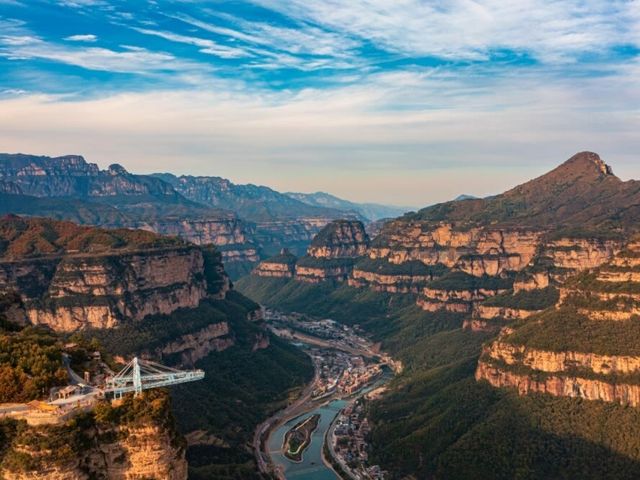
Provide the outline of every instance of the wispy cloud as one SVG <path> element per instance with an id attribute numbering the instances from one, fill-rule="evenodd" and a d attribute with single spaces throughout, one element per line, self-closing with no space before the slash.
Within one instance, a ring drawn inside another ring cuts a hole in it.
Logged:
<path id="1" fill-rule="evenodd" d="M 170 32 L 160 31 L 142 28 L 133 28 L 139 32 L 148 35 L 152 35 L 174 42 L 189 44 L 199 47 L 199 52 L 218 56 L 222 58 L 238 58 L 251 56 L 247 51 L 240 48 L 229 47 L 219 44 L 212 40 L 178 34 Z"/>
<path id="2" fill-rule="evenodd" d="M 105 48 L 96 47 L 86 48 L 70 48 L 44 41 L 36 37 L 23 36 L 19 37 L 9 37 L 0 38 L 0 55 L 10 59 L 42 59 L 76 66 L 91 70 L 107 71 L 125 73 L 146 73 L 156 71 L 178 70 L 188 64 L 178 60 L 172 55 L 167 53 L 152 52 L 142 48 L 138 48 L 121 51 L 116 51 Z"/>
<path id="3" fill-rule="evenodd" d="M 77 42 L 96 42 L 97 40 L 97 36 L 92 34 L 75 34 L 77 35 L 73 35 L 66 37 L 65 36 L 65 40 Z"/>
<path id="4" fill-rule="evenodd" d="M 598 0 L 587 2 L 579 0 L 556 1 L 552 0 L 527 0 L 512 2 L 497 0 L 451 0 L 439 1 L 407 0 L 392 2 L 385 0 L 292 0 L 285 3 L 277 0 L 253 0 L 256 4 L 272 9 L 299 21 L 310 22 L 332 30 L 372 41 L 382 48 L 408 55 L 433 56 L 452 59 L 487 60 L 494 50 L 507 49 L 529 52 L 541 61 L 548 62 L 575 61 L 576 57 L 587 52 L 601 52 L 615 45 L 627 43 L 630 35 L 638 30 L 637 15 L 638 1 Z"/>

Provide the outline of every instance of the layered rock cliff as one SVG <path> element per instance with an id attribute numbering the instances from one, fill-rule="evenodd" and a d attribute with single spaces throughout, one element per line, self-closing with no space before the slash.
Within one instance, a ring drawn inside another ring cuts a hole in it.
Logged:
<path id="1" fill-rule="evenodd" d="M 361 222 L 352 220 L 337 220 L 328 224 L 316 235 L 308 249 L 308 254 L 298 259 L 287 250 L 283 250 L 280 254 L 263 261 L 252 273 L 258 276 L 269 277 L 291 278 L 310 283 L 317 283 L 328 280 L 343 282 L 348 280 L 352 272 L 356 259 L 367 251 L 369 239 Z"/>
<path id="2" fill-rule="evenodd" d="M 166 393 L 154 392 L 135 399 L 129 397 L 122 406 L 114 407 L 105 402 L 98 406 L 95 414 L 89 414 L 80 421 L 66 425 L 37 427 L 28 427 L 11 436 L 7 451 L 3 451 L 3 459 L 0 468 L 0 477 L 9 480 L 24 480 L 36 478 L 46 480 L 88 480 L 99 478 L 110 480 L 131 480 L 143 478 L 157 480 L 185 480 L 187 476 L 187 463 L 185 457 L 185 443 L 178 435 L 173 426 Z"/>
<path id="3" fill-rule="evenodd" d="M 342 258 L 363 256 L 367 252 L 369 245 L 369 237 L 365 230 L 363 223 L 358 221 L 340 220 L 331 223 L 324 228 L 316 235 L 308 249 L 307 254 L 316 258 Z"/>
<path id="4" fill-rule="evenodd" d="M 132 231 L 121 231 L 116 235 L 110 231 L 39 219 L 26 220 L 16 217 L 0 219 L 0 230 L 5 242 L 0 263 L 0 292 L 16 292 L 21 296 L 26 314 L 31 323 L 47 325 L 55 330 L 66 331 L 88 328 L 110 328 L 122 323 L 138 321 L 150 315 L 170 313 L 180 308 L 196 307 L 207 295 L 223 296 L 229 285 L 220 265 L 210 258 L 215 252 L 174 240 L 168 241 L 148 233 Z"/>
<path id="5" fill-rule="evenodd" d="M 640 353 L 636 341 L 640 328 L 640 276 L 636 276 L 635 258 L 640 258 L 640 243 L 633 241 L 609 263 L 570 279 L 561 287 L 558 306 L 536 315 L 531 316 L 511 330 L 504 332 L 498 340 L 485 347 L 476 372 L 476 379 L 487 381 L 496 387 L 515 387 L 521 395 L 531 392 L 544 392 L 558 396 L 568 396 L 640 406 Z"/>

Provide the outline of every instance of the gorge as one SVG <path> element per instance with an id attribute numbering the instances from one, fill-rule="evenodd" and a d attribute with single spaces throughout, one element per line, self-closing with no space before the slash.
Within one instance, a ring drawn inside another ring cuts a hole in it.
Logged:
<path id="1" fill-rule="evenodd" d="M 575 478 L 634 478 L 640 474 L 640 400 L 638 330 L 640 182 L 619 180 L 595 153 L 581 152 L 543 176 L 487 199 L 468 198 L 440 204 L 384 222 L 375 236 L 356 212 L 289 218 L 282 211 L 269 218 L 241 200 L 244 190 L 214 177 L 135 176 L 114 165 L 104 172 L 76 157 L 37 160 L 9 157 L 2 170 L 3 199 L 19 198 L 23 208 L 0 220 L 0 293 L 2 297 L 2 335 L 11 344 L 37 330 L 40 348 L 51 348 L 54 361 L 44 384 L 55 386 L 64 343 L 95 343 L 108 361 L 119 362 L 136 355 L 176 366 L 201 368 L 205 380 L 137 400 L 157 406 L 157 416 L 142 415 L 145 408 L 134 403 L 93 414 L 64 430 L 3 426 L 2 473 L 8 478 L 29 478 L 29 472 L 46 465 L 47 478 L 89 478 L 97 471 L 106 471 L 109 479 L 144 475 L 161 478 L 260 478 L 252 449 L 256 427 L 295 400 L 314 375 L 311 359 L 286 336 L 274 335 L 274 320 L 264 318 L 263 306 L 291 315 L 297 329 L 304 321 L 336 321 L 363 334 L 379 356 L 391 355 L 400 367 L 382 395 L 362 401 L 363 414 L 371 428 L 367 436 L 367 467 L 379 466 L 387 478 L 517 478 Z M 54 458 L 27 439 L 37 437 L 74 439 L 69 456 Z M 17 369 L 17 363 L 0 372 L 6 378 L 21 378 L 22 389 L 6 397 L 29 401 L 43 397 Z M 73 220 L 83 224 L 44 218 L 62 204 Z M 234 257 L 245 263 L 232 282 L 226 270 Z M 276 194 L 251 187 L 264 206 Z M 233 203 L 242 205 L 244 218 L 228 210 Z M 72 196 L 84 199 L 86 209 L 79 210 Z M 91 444 L 84 456 L 73 445 Z M 96 452 L 109 452 L 100 462 Z"/>

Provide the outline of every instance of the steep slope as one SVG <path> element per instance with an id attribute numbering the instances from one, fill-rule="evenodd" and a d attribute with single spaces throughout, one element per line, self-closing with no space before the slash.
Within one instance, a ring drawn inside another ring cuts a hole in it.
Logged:
<path id="1" fill-rule="evenodd" d="M 410 207 L 402 207 L 372 203 L 359 203 L 348 201 L 324 192 L 304 193 L 287 192 L 286 194 L 292 198 L 313 206 L 329 208 L 340 210 L 349 213 L 357 212 L 362 218 L 372 221 L 399 216 L 414 209 Z"/>
<path id="2" fill-rule="evenodd" d="M 165 238 L 146 231 L 124 230 L 107 230 L 44 219 L 9 216 L 0 220 L 0 293 L 18 292 L 21 296 L 25 313 L 31 323 L 46 325 L 55 330 L 70 331 L 85 328 L 111 327 L 125 321 L 139 321 L 151 314 L 170 313 L 180 308 L 195 307 L 208 295 L 222 296 L 229 287 L 223 270 L 214 265 L 216 252 L 187 243 L 176 238 Z"/>
<path id="3" fill-rule="evenodd" d="M 633 180 L 624 182 L 614 175 L 611 168 L 596 154 L 591 152 L 582 152 L 575 155 L 557 168 L 546 174 L 499 195 L 485 199 L 475 199 L 439 204 L 405 216 L 406 221 L 417 220 L 437 222 L 444 221 L 475 225 L 486 224 L 514 225 L 549 229 L 563 227 L 592 227 L 602 229 L 617 229 L 631 227 L 640 215 L 640 182 Z"/>
<path id="4" fill-rule="evenodd" d="M 559 305 L 505 330 L 498 340 L 485 348 L 476 373 L 476 378 L 500 387 L 515 387 L 519 393 L 542 392 L 557 396 L 566 396 L 620 403 L 625 405 L 640 406 L 640 350 L 637 345 L 640 334 L 640 242 L 634 241 L 610 263 L 568 281 L 561 288 Z"/>
<path id="5" fill-rule="evenodd" d="M 353 269 L 354 264 L 357 258 L 365 254 L 369 246 L 369 238 L 362 222 L 351 220 L 335 220 L 324 227 L 314 238 L 307 250 L 307 255 L 298 259 L 287 250 L 283 250 L 280 254 L 264 260 L 252 272 L 256 276 L 272 277 L 295 278 L 300 281 L 315 283 L 326 281 L 346 281 Z"/>

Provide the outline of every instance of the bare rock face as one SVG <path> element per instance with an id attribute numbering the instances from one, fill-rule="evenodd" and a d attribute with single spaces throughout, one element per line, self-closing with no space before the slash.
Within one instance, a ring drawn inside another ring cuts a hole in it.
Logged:
<path id="1" fill-rule="evenodd" d="M 254 233 L 251 228 L 232 214 L 221 214 L 215 218 L 191 219 L 178 219 L 166 218 L 138 226 L 162 235 L 177 236 L 197 245 L 206 245 L 213 244 L 220 248 L 224 262 L 243 262 L 258 263 L 260 259 L 258 254 L 257 247 L 254 243 L 253 238 Z"/>
<path id="2" fill-rule="evenodd" d="M 320 283 L 326 281 L 346 282 L 348 279 L 353 269 L 353 263 L 344 259 L 339 259 L 342 261 L 336 262 L 329 260 L 316 259 L 313 257 L 303 257 L 300 262 L 296 265 L 295 279 L 307 283 Z"/>
<path id="3" fill-rule="evenodd" d="M 359 288 L 368 288 L 373 290 L 394 293 L 417 293 L 421 292 L 425 284 L 434 279 L 434 275 L 408 274 L 382 274 L 358 269 L 357 264 L 348 280 L 348 285 Z"/>
<path id="4" fill-rule="evenodd" d="M 100 255 L 96 256 L 70 255 L 49 260 L 46 264 L 47 270 L 42 269 L 43 261 L 0 262 L 0 287 L 4 292 L 17 291 L 21 294 L 30 323 L 47 325 L 57 331 L 71 331 L 84 328 L 111 328 L 126 320 L 136 321 L 152 314 L 168 314 L 179 308 L 196 306 L 207 294 L 206 282 L 202 276 L 203 268 L 203 253 L 196 247 L 182 247 L 116 255 Z M 38 280 L 37 284 L 32 283 L 25 289 L 24 282 Z"/>
<path id="5" fill-rule="evenodd" d="M 545 246 L 545 250 L 544 255 L 552 259 L 554 266 L 577 271 L 599 267 L 601 265 L 611 260 L 616 253 L 620 251 L 622 245 L 620 241 L 608 241 L 596 239 L 562 238 L 561 239 L 548 242 Z"/>
<path id="6" fill-rule="evenodd" d="M 4 256 L 0 256 L 0 293 L 19 295 L 23 306 L 21 310 L 32 324 L 46 325 L 57 331 L 71 331 L 87 328 L 111 328 L 123 322 L 138 321 L 149 315 L 171 313 L 177 309 L 196 307 L 204 297 L 223 298 L 230 286 L 218 253 L 211 249 L 186 244 L 178 240 L 165 240 L 147 232 L 124 230 L 114 231 L 78 226 L 70 223 L 36 219 L 26 220 L 15 217 L 1 221 L 2 233 L 6 238 Z"/>
<path id="7" fill-rule="evenodd" d="M 330 223 L 326 226 L 316 235 L 307 251 L 308 255 L 317 258 L 355 258 L 366 254 L 369 246 L 369 238 L 362 222 L 353 220 L 337 220 Z"/>
<path id="8" fill-rule="evenodd" d="M 91 430 L 82 432 L 88 439 L 88 446 L 76 455 L 66 459 L 60 459 L 60 452 L 40 448 L 36 446 L 17 446 L 23 456 L 29 457 L 37 466 L 36 470 L 13 466 L 0 468 L 0 476 L 7 480 L 29 480 L 37 478 L 43 480 L 88 480 L 99 478 L 110 480 L 135 480 L 140 479 L 165 480 L 187 480 L 187 463 L 185 457 L 185 450 L 165 428 L 152 425 L 118 426 L 108 430 Z"/>
<path id="9" fill-rule="evenodd" d="M 255 275 L 265 277 L 288 278 L 292 278 L 295 276 L 297 259 L 295 255 L 291 254 L 287 249 L 283 249 L 280 254 L 263 261 L 251 272 Z"/>
<path id="10" fill-rule="evenodd" d="M 525 395 L 531 393 L 546 393 L 551 395 L 581 398 L 588 400 L 598 400 L 636 407 L 640 405 L 640 385 L 628 384 L 615 384 L 598 380 L 576 377 L 570 377 L 551 375 L 540 378 L 501 369 L 481 362 L 476 371 L 476 380 L 483 380 L 495 387 L 504 388 L 515 388 L 520 395 Z"/>
<path id="11" fill-rule="evenodd" d="M 176 480 L 182 480 L 187 478 L 187 463 L 185 457 L 185 450 L 174 446 L 171 436 L 163 429 L 153 426 L 147 427 L 125 427 L 119 428 L 117 434 L 125 439 L 112 443 L 99 445 L 99 451 L 94 454 L 95 462 L 94 467 L 97 472 L 105 472 L 108 480 L 132 480 L 142 478 Z"/>
<path id="12" fill-rule="evenodd" d="M 154 357 L 156 356 L 162 358 L 163 356 L 180 354 L 180 365 L 194 365 L 197 361 L 206 357 L 212 352 L 220 352 L 234 345 L 234 342 L 227 322 L 213 323 L 196 332 L 184 335 L 156 350 Z"/>
<path id="13" fill-rule="evenodd" d="M 514 293 L 517 293 L 521 291 L 530 291 L 542 289 L 549 287 L 552 281 L 551 276 L 546 270 L 541 272 L 533 272 L 516 278 L 514 282 Z"/>
<path id="14" fill-rule="evenodd" d="M 413 260 L 418 260 L 428 265 L 443 264 L 449 268 L 461 270 L 476 276 L 489 275 L 498 275 L 507 271 L 518 271 L 524 269 L 534 258 L 542 236 L 540 231 L 513 228 L 509 229 L 471 228 L 460 230 L 454 228 L 451 224 L 443 223 L 435 227 L 432 222 L 411 221 L 395 221 L 387 223 L 370 250 L 371 258 L 385 258 L 393 263 L 400 264 Z"/>

